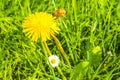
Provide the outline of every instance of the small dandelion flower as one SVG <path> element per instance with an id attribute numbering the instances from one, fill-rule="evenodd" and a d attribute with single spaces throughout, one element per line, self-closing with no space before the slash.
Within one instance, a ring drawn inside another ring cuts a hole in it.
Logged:
<path id="1" fill-rule="evenodd" d="M 23 32 L 26 33 L 26 34 L 30 39 L 31 37 L 33 41 L 37 41 L 38 38 L 41 38 L 42 41 L 50 40 L 50 38 L 51 36 L 57 34 L 55 33 L 59 33 L 60 30 L 57 24 L 57 21 L 55 20 L 55 16 L 54 18 L 51 14 L 44 12 L 37 12 L 39 13 L 31 14 L 24 20 L 22 26 L 23 24 Z"/>
<path id="2" fill-rule="evenodd" d="M 101 50 L 99 46 L 95 46 L 97 47 L 93 47 L 95 48 L 91 51 L 94 53 L 96 53 L 100 51 Z"/>
<path id="3" fill-rule="evenodd" d="M 54 67 L 55 67 L 59 65 L 60 61 L 58 56 L 54 55 L 53 55 L 49 57 L 49 61 L 53 68 Z"/>

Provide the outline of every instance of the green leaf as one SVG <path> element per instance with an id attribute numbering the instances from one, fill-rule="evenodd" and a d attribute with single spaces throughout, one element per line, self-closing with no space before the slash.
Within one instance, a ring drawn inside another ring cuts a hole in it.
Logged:
<path id="1" fill-rule="evenodd" d="M 102 59 L 102 53 L 100 52 L 96 53 L 90 53 L 90 60 L 89 61 L 91 66 L 97 67 L 100 63 Z"/>
<path id="2" fill-rule="evenodd" d="M 77 65 L 75 66 L 70 76 L 70 80 L 82 80 L 83 77 L 86 73 L 88 69 L 89 62 L 85 61 L 81 62 Z"/>

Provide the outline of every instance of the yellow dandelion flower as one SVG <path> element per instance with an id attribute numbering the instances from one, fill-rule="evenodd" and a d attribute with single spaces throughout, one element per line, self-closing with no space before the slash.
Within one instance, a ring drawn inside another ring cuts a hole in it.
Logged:
<path id="1" fill-rule="evenodd" d="M 58 34 L 60 30 L 57 24 L 57 21 L 55 20 L 55 16 L 54 18 L 51 14 L 44 12 L 37 12 L 39 13 L 31 14 L 24 20 L 22 26 L 23 24 L 23 32 L 27 34 L 26 35 L 30 38 L 32 38 L 33 41 L 37 41 L 38 38 L 41 38 L 42 41 L 50 40 L 50 37 L 56 34 L 57 32 Z"/>

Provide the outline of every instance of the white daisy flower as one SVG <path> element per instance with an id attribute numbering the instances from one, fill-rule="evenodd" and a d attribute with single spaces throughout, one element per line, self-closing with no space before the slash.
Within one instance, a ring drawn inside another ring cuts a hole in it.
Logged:
<path id="1" fill-rule="evenodd" d="M 56 68 L 55 67 L 59 65 L 60 61 L 58 56 L 54 55 L 50 56 L 49 55 L 49 59 L 48 57 L 50 63 L 52 66 L 52 67 Z"/>

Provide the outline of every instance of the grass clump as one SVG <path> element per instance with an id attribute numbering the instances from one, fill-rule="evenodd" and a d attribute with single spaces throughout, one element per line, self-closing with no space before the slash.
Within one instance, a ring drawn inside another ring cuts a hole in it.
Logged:
<path id="1" fill-rule="evenodd" d="M 9 0 L 1 0 L 0 3 L 0 79 L 7 80 L 58 80 L 62 79 L 73 80 L 83 80 L 81 79 L 88 80 L 119 80 L 120 72 L 120 54 L 119 56 L 120 48 L 120 26 L 119 28 L 120 22 L 120 1 L 114 0 L 85 0 L 87 1 L 81 0 L 73 0 L 69 1 L 65 0 L 49 0 L 51 1 L 44 0 L 40 1 L 36 0 Z M 66 10 L 66 18 L 62 17 L 58 19 L 59 26 L 61 30 L 59 34 L 55 36 L 58 40 L 58 43 L 56 42 L 54 37 L 50 40 L 46 41 L 47 47 L 48 45 L 49 50 L 46 47 L 39 37 L 38 41 L 34 42 L 29 38 L 22 32 L 23 28 L 22 23 L 25 18 L 30 14 L 33 14 L 37 12 L 46 12 L 52 14 L 54 17 L 54 11 L 58 9 L 58 8 L 62 8 Z M 60 63 L 58 68 L 54 68 L 48 64 L 48 60 L 49 54 L 48 56 L 49 51 L 53 54 L 57 55 L 60 59 Z M 62 49 L 65 50 L 62 55 Z M 60 45 L 55 45 L 58 44 Z"/>

